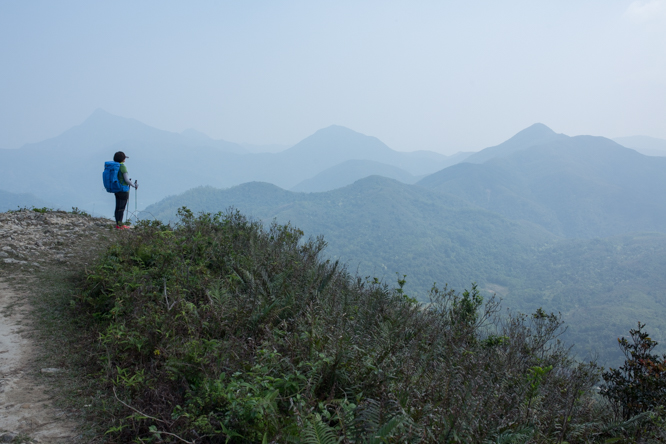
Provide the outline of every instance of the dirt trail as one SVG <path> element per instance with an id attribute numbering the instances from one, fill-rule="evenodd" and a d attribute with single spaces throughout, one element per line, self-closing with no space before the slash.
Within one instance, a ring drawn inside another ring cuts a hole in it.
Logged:
<path id="1" fill-rule="evenodd" d="M 44 213 L 29 211 L 0 213 L 0 442 L 41 443 L 74 443 L 80 441 L 76 423 L 69 419 L 65 412 L 56 408 L 45 387 L 50 378 L 57 378 L 61 369 L 39 368 L 37 359 L 40 348 L 30 333 L 33 320 L 29 303 L 32 295 L 26 287 L 18 285 L 19 281 L 30 280 L 38 270 L 46 270 L 64 267 L 72 268 L 83 266 L 94 245 L 108 232 L 109 221 L 60 211 Z"/>
<path id="2" fill-rule="evenodd" d="M 26 299 L 10 287 L 4 280 L 0 280 L 0 313 L 4 313 L 0 319 L 0 431 L 0 441 L 5 442 L 24 437 L 35 443 L 58 443 L 73 442 L 76 436 L 76 425 L 64 419 L 64 412 L 51 407 L 51 400 L 45 392 L 45 388 L 33 377 L 35 348 L 26 334 L 28 322 L 26 318 L 29 307 L 21 302 Z M 46 372 L 53 369 L 45 369 Z"/>

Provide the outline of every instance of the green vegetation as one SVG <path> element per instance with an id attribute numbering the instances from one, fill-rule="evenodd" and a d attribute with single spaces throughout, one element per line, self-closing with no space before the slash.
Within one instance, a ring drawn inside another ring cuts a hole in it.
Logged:
<path id="1" fill-rule="evenodd" d="M 558 317 L 537 309 L 534 314 L 499 316 L 499 305 L 493 298 L 485 301 L 476 286 L 465 292 L 432 288 L 428 305 L 421 305 L 406 294 L 404 276 L 394 289 L 374 279 L 355 278 L 337 263 L 323 258 L 323 238 L 303 239 L 303 232 L 288 225 L 273 224 L 267 228 L 236 213 L 195 215 L 184 209 L 175 227 L 156 222 L 142 222 L 131 232 L 124 233 L 86 274 L 71 308 L 90 341 L 86 350 L 98 388 L 117 399 L 116 409 L 106 410 L 107 437 L 116 442 L 190 442 L 194 443 L 297 442 L 311 443 L 450 442 L 504 443 L 509 442 L 561 443 L 624 442 L 639 433 L 646 443 L 662 439 L 659 410 L 621 421 L 592 388 L 600 373 L 596 365 L 576 363 L 557 339 L 563 328 Z"/>
<path id="2" fill-rule="evenodd" d="M 328 243 L 326 254 L 364 276 L 375 276 L 385 281 L 392 281 L 396 272 L 407 276 L 405 288 L 410 295 L 425 303 L 433 282 L 455 288 L 462 288 L 475 281 L 485 298 L 497 294 L 509 309 L 529 313 L 541 307 L 549 311 L 560 312 L 569 327 L 562 339 L 575 346 L 574 352 L 581 357 L 597 355 L 603 365 L 620 365 L 623 357 L 613 342 L 602 338 L 619 338 L 640 320 L 648 325 L 656 341 L 666 343 L 666 300 L 661 289 L 666 288 L 666 235 L 658 233 L 629 234 L 600 239 L 562 239 L 533 224 L 509 220 L 497 214 L 473 206 L 453 196 L 374 176 L 342 189 L 324 193 L 292 193 L 266 183 L 249 183 L 226 190 L 198 188 L 160 202 L 143 213 L 165 221 L 176 220 L 176 208 L 186 206 L 196 211 L 221 211 L 232 206 L 268 225 L 273 219 L 280 223 L 292 222 L 309 235 L 323 235 Z"/>
<path id="3" fill-rule="evenodd" d="M 666 407 L 666 354 L 660 357 L 652 352 L 657 344 L 643 329 L 645 325 L 638 323 L 638 328 L 630 330 L 631 342 L 624 338 L 618 339 L 619 345 L 626 357 L 625 364 L 618 369 L 610 369 L 602 375 L 605 383 L 602 394 L 613 402 L 619 409 L 621 415 L 626 419 L 645 412 Z"/>
<path id="4" fill-rule="evenodd" d="M 266 183 L 249 183 L 226 190 L 198 188 L 150 207 L 142 215 L 165 221 L 176 220 L 177 207 L 186 206 L 194 211 L 222 211 L 233 207 L 268 224 L 274 219 L 279 223 L 293 223 L 310 236 L 323 235 L 328 243 L 327 253 L 331 258 L 343 261 L 362 275 L 392 279 L 396 272 L 407 274 L 409 291 L 425 301 L 433 282 L 460 288 L 475 280 L 483 288 L 487 281 L 507 284 L 505 277 L 527 266 L 526 252 L 557 238 L 538 226 L 510 221 L 488 211 L 470 206 L 456 197 L 422 189 L 377 176 L 372 176 L 345 188 L 325 193 L 292 193 Z"/>

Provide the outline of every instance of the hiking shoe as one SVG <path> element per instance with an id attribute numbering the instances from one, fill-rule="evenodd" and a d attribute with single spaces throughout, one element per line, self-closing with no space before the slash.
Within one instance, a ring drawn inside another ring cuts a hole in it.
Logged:
<path id="1" fill-rule="evenodd" d="M 122 229 L 120 230 L 128 229 L 131 227 L 124 225 L 116 225 L 116 229 Z"/>

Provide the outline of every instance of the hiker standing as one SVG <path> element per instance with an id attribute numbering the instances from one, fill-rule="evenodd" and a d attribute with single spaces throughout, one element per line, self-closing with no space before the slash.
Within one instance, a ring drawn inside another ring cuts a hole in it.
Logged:
<path id="1" fill-rule="evenodd" d="M 116 201 L 115 211 L 116 229 L 124 229 L 129 228 L 122 223 L 126 205 L 129 199 L 129 193 L 130 187 L 139 188 L 136 180 L 133 184 L 129 178 L 127 168 L 123 163 L 128 157 L 121 151 L 114 153 L 113 162 L 105 162 L 105 170 L 103 176 L 104 184 L 107 191 L 114 194 Z"/>

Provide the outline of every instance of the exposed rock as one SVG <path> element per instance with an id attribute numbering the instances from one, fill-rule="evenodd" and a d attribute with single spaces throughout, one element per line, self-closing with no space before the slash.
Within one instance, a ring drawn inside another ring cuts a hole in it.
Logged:
<path id="1" fill-rule="evenodd" d="M 0 442 L 5 442 L 10 443 L 19 435 L 9 432 L 5 432 L 0 435 Z"/>
<path id="2" fill-rule="evenodd" d="M 6 258 L 2 260 L 4 261 L 2 262 L 9 264 L 17 264 L 24 265 L 28 263 L 26 261 L 18 260 L 11 258 Z"/>
<path id="3" fill-rule="evenodd" d="M 79 239 L 94 239 L 103 232 L 101 228 L 111 229 L 114 224 L 111 220 L 57 211 L 40 213 L 29 210 L 23 210 L 14 212 L 0 213 L 0 257 L 1 263 L 17 266 L 33 266 L 38 267 L 55 262 L 66 262 L 76 259 L 76 255 L 71 253 L 72 247 L 76 245 Z"/>

